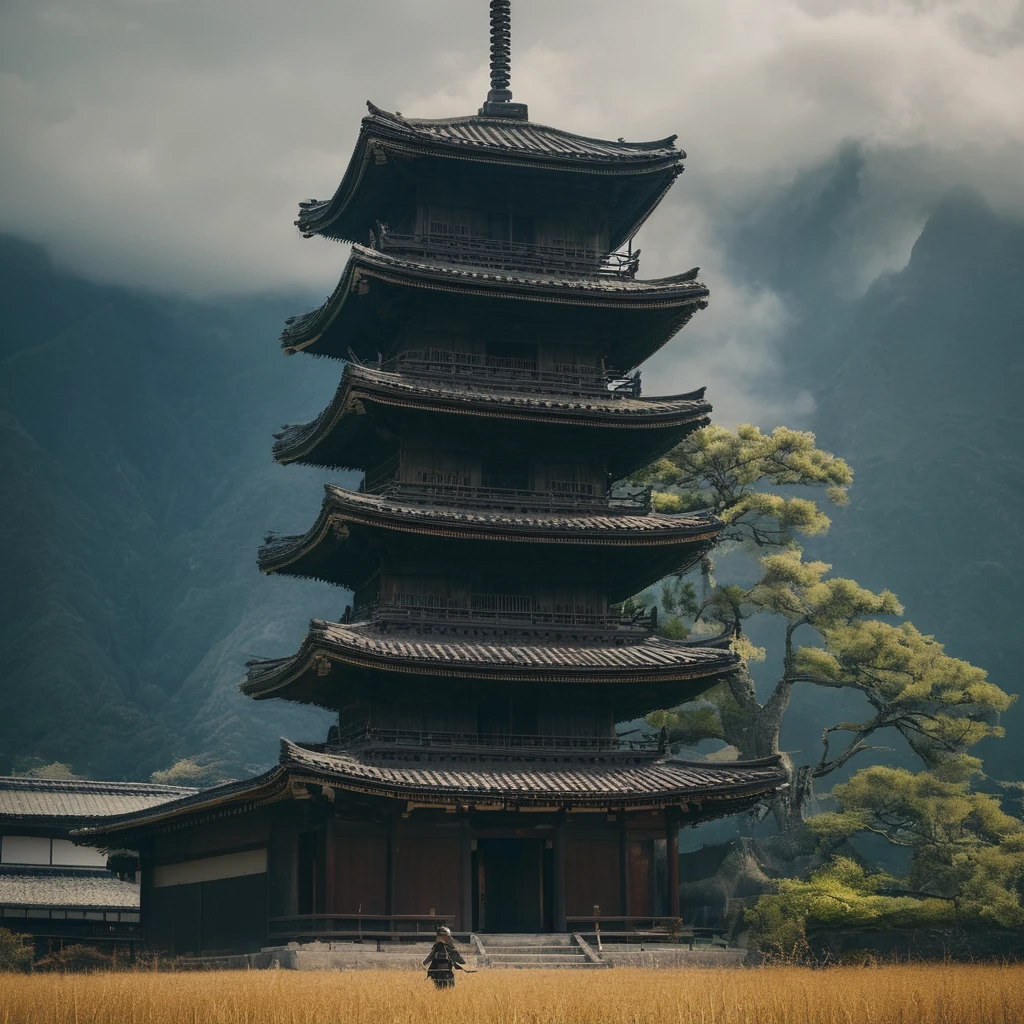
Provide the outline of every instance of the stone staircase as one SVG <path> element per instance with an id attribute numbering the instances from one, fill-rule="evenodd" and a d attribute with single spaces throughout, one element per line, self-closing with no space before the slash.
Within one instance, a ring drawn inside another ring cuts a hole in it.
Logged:
<path id="1" fill-rule="evenodd" d="M 508 969 L 585 969 L 604 968 L 609 966 L 601 961 L 586 942 L 578 936 L 571 934 L 474 934 L 470 937 L 478 955 L 478 961 L 481 967 Z"/>

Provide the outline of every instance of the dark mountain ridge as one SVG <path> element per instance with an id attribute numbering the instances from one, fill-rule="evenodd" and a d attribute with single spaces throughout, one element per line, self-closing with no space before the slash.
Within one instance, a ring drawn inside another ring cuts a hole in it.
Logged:
<path id="1" fill-rule="evenodd" d="M 308 296 L 257 298 L 201 305 L 89 284 L 54 268 L 38 248 L 0 239 L 0 309 L 5 327 L 0 343 L 0 451 L 4 483 L 0 653 L 5 670 L 0 693 L 0 773 L 25 757 L 67 761 L 91 776 L 141 778 L 187 753 L 218 759 L 227 775 L 242 775 L 274 760 L 278 735 L 315 739 L 326 731 L 327 715 L 243 699 L 235 690 L 247 656 L 290 653 L 310 617 L 337 615 L 347 597 L 322 585 L 259 577 L 253 557 L 265 530 L 303 531 L 315 515 L 325 474 L 271 464 L 269 431 L 285 419 L 302 420 L 322 408 L 338 377 L 324 363 L 281 357 L 275 338 L 285 316 L 312 305 Z M 849 508 L 835 512 L 833 529 L 811 552 L 868 587 L 894 589 L 912 621 L 1014 692 L 1024 645 L 1016 621 L 1024 538 L 1019 509 L 1024 494 L 1024 356 L 1024 228 L 997 216 L 971 193 L 953 193 L 931 215 L 904 269 L 881 276 L 860 298 L 843 297 L 834 285 L 848 256 L 842 247 L 857 213 L 863 158 L 847 146 L 832 165 L 816 170 L 752 214 L 729 241 L 737 275 L 780 292 L 799 318 L 783 353 L 785 376 L 817 400 L 813 426 L 822 444 L 848 459 L 857 471 Z M 803 692 L 783 740 L 791 748 L 817 749 L 824 697 Z M 991 775 L 1024 777 L 1024 762 L 1014 741 L 989 743 L 984 752 Z M 1024 730 L 1024 707 L 1005 716 L 1012 736 Z"/>
<path id="2" fill-rule="evenodd" d="M 310 360 L 285 361 L 274 340 L 283 318 L 308 303 L 303 297 L 198 305 L 85 283 L 54 268 L 36 248 L 6 238 L 0 244 L 4 333 L 0 401 L 5 499 L 3 510 L 6 573 L 0 595 L 4 626 L 0 639 L 6 681 L 0 692 L 0 772 L 25 755 L 66 762 L 92 775 L 143 777 L 182 754 L 202 753 L 221 762 L 229 775 L 274 758 L 274 741 L 283 731 L 312 727 L 308 713 L 254 706 L 233 692 L 247 653 L 284 653 L 311 614 L 328 612 L 342 597 L 324 588 L 261 579 L 254 566 L 255 549 L 267 528 L 303 528 L 302 517 L 317 507 L 322 479 L 315 473 L 287 473 L 269 461 L 269 431 L 283 418 L 308 412 L 322 403 L 325 375 L 311 373 Z"/>

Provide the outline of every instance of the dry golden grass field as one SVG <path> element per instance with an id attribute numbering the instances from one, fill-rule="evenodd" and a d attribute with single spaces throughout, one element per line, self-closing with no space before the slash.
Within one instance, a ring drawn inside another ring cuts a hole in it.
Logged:
<path id="1" fill-rule="evenodd" d="M 1024 1022 L 1024 966 L 915 965 L 812 970 L 801 968 L 643 970 L 622 968 L 590 972 L 528 971 L 487 971 L 460 977 L 455 992 L 438 992 L 417 973 L 388 971 L 299 973 L 284 971 L 192 973 L 125 972 L 84 975 L 0 975 L 0 1024 L 289 1024 L 623 1024 L 918 1024 L 996 1024 Z"/>

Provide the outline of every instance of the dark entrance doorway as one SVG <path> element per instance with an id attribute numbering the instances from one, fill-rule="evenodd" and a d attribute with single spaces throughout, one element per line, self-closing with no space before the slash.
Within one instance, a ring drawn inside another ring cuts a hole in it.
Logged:
<path id="1" fill-rule="evenodd" d="M 477 912 L 474 928 L 486 933 L 541 932 L 550 929 L 551 907 L 550 884 L 544 884 L 551 878 L 550 851 L 542 839 L 480 839 L 477 846 L 476 899 Z"/>

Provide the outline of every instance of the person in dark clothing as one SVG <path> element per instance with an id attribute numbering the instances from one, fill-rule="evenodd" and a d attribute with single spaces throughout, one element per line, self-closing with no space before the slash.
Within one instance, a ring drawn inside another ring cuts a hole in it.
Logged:
<path id="1" fill-rule="evenodd" d="M 448 926 L 439 926 L 436 933 L 436 939 L 428 955 L 422 963 L 427 969 L 427 977 L 432 979 L 437 989 L 454 988 L 454 971 L 463 969 L 464 959 L 455 947 Z"/>

